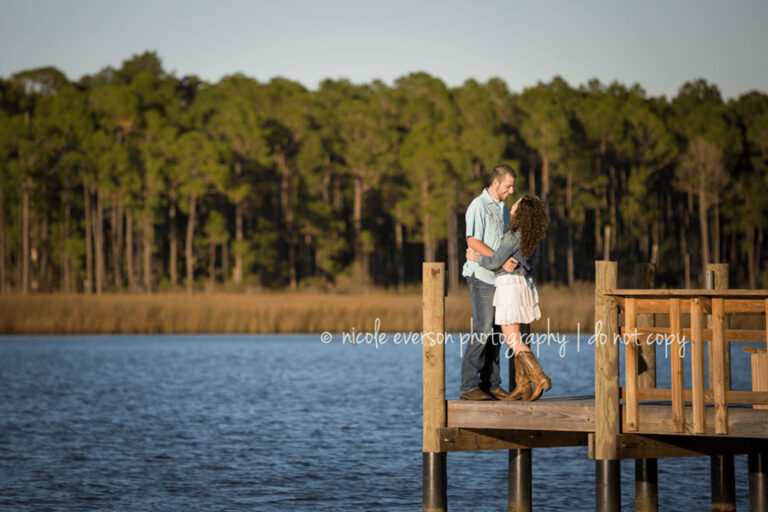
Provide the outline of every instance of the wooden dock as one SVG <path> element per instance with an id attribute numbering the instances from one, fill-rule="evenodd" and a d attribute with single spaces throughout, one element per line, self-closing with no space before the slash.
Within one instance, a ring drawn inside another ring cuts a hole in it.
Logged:
<path id="1" fill-rule="evenodd" d="M 727 277 L 727 265 L 712 265 L 712 290 L 655 290 L 651 288 L 617 289 L 617 263 L 597 260 L 595 308 L 596 336 L 595 351 L 595 394 L 591 396 L 545 397 L 534 402 L 445 400 L 444 344 L 427 342 L 430 333 L 444 332 L 444 263 L 424 263 L 424 334 L 423 511 L 446 511 L 446 453 L 455 451 L 510 450 L 508 511 L 531 511 L 531 449 L 564 446 L 586 446 L 589 457 L 595 460 L 596 511 L 621 510 L 619 460 L 636 459 L 635 511 L 658 510 L 657 458 L 709 455 L 712 469 L 712 510 L 735 510 L 733 454 L 748 454 L 750 481 L 750 510 L 768 512 L 768 355 L 765 349 L 750 347 L 753 390 L 747 392 L 730 390 L 729 342 L 768 342 L 768 328 L 756 330 L 729 329 L 729 315 L 738 313 L 767 314 L 768 290 L 729 290 L 723 284 L 723 271 Z M 655 342 L 663 338 L 670 347 L 671 381 L 668 388 L 656 388 Z M 654 315 L 669 315 L 669 327 L 655 327 Z M 691 350 L 691 369 L 685 368 L 683 354 L 675 348 Z M 684 389 L 684 372 L 691 371 L 691 389 Z M 619 343 L 625 343 L 625 361 L 619 362 Z M 625 388 L 619 386 L 619 368 L 624 369 Z M 635 275 L 649 276 L 646 268 Z M 710 363 L 705 370 L 705 351 Z"/>

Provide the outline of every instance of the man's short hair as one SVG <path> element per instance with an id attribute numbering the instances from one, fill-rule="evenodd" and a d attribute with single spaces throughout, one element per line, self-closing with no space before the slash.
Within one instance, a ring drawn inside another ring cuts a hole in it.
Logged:
<path id="1" fill-rule="evenodd" d="M 500 182 L 502 182 L 507 174 L 511 175 L 515 179 L 517 178 L 515 170 L 511 166 L 507 164 L 499 164 L 493 168 L 490 179 L 489 186 L 493 184 L 493 182 L 497 180 Z"/>

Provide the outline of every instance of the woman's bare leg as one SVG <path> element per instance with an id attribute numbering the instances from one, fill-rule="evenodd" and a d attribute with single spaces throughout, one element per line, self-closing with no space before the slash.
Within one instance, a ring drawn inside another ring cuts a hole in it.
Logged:
<path id="1" fill-rule="evenodd" d="M 501 328 L 508 346 L 513 349 L 515 355 L 521 352 L 530 351 L 529 347 L 523 342 L 520 333 L 519 324 L 515 323 L 514 324 L 502 325 Z"/>

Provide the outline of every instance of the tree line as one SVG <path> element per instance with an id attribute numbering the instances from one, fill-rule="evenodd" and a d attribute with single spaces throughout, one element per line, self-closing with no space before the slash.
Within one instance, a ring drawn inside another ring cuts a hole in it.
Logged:
<path id="1" fill-rule="evenodd" d="M 661 283 L 682 287 L 709 262 L 730 262 L 732 286 L 768 287 L 764 255 L 768 217 L 768 95 L 757 90 L 725 102 L 715 85 L 702 80 L 685 83 L 673 99 L 648 96 L 639 85 L 603 84 L 596 80 L 575 88 L 559 77 L 513 94 L 500 78 L 481 83 L 471 79 L 454 89 L 427 73 L 411 73 L 388 84 L 324 80 L 315 91 L 281 77 L 264 82 L 236 73 L 214 83 L 166 72 L 157 54 L 147 52 L 74 82 L 52 67 L 21 71 L 0 82 L 0 292 L 43 291 L 80 292 L 269 288 L 333 287 L 341 278 L 399 289 L 420 279 L 421 261 L 447 260 L 450 286 L 459 285 L 464 246 L 464 213 L 471 199 L 481 192 L 495 163 L 506 162 L 518 169 L 517 191 L 537 194 L 549 204 L 552 225 L 536 260 L 537 281 L 568 284 L 594 277 L 593 260 L 608 257 L 624 263 L 655 262 Z"/>

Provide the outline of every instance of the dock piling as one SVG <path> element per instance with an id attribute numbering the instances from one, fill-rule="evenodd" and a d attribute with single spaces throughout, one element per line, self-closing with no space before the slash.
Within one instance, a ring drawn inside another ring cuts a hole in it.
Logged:
<path id="1" fill-rule="evenodd" d="M 532 509 L 532 449 L 527 448 L 509 450 L 508 497 L 507 512 L 530 512 Z M 509 358 L 509 385 L 510 391 L 515 387 L 515 377 L 514 358 Z M 530 324 L 520 324 L 520 332 L 523 339 L 530 334 Z"/>
<path id="2" fill-rule="evenodd" d="M 644 458 L 635 460 L 635 512 L 658 512 L 658 460 Z M 639 345 L 640 371 L 638 378 L 638 387 L 642 389 L 656 388 L 656 344 L 645 341 Z M 655 265 L 650 263 L 635 264 L 635 289 L 655 289 Z M 638 314 L 636 324 L 639 329 L 646 327 L 655 327 L 655 318 L 653 314 Z"/>
<path id="3" fill-rule="evenodd" d="M 445 512 L 447 509 L 447 495 L 446 491 L 447 487 L 447 453 L 443 452 L 423 452 L 423 512 Z"/>
<path id="4" fill-rule="evenodd" d="M 514 449 L 509 451 L 509 489 L 507 509 L 508 512 L 531 512 L 532 508 L 532 449 Z"/>
<path id="5" fill-rule="evenodd" d="M 424 262 L 423 267 L 423 330 L 422 334 L 423 356 L 423 512 L 445 512 L 447 508 L 447 482 L 446 453 L 440 450 L 440 429 L 446 426 L 445 375 L 445 265 L 442 261 L 438 263 Z"/>
<path id="6" fill-rule="evenodd" d="M 658 511 L 658 466 L 657 459 L 635 459 L 635 512 L 654 512 Z"/>
<path id="7" fill-rule="evenodd" d="M 617 458 L 617 440 L 621 426 L 619 384 L 619 347 L 617 342 L 618 324 L 618 306 L 615 300 L 603 292 L 617 288 L 618 276 L 617 261 L 596 261 L 595 312 L 595 407 L 595 420 L 596 427 L 594 441 L 596 476 L 596 512 L 620 511 L 620 467 Z"/>
<path id="8" fill-rule="evenodd" d="M 768 510 L 768 453 L 764 452 L 758 453 L 749 453 L 748 457 L 750 508 L 750 512 L 758 512 Z"/>
<path id="9" fill-rule="evenodd" d="M 598 459 L 595 461 L 596 473 L 596 512 L 621 512 L 620 487 L 620 460 L 602 460 Z"/>
<path id="10" fill-rule="evenodd" d="M 735 463 L 733 455 L 714 455 L 710 457 L 711 477 L 711 499 L 713 512 L 732 512 L 736 511 L 735 494 Z M 705 281 L 706 289 L 723 290 L 729 289 L 728 272 L 728 264 L 706 264 Z M 719 348 L 714 339 L 718 336 L 713 334 L 713 340 L 708 343 L 710 376 L 709 389 L 714 391 L 714 364 L 720 360 L 720 351 L 716 356 L 715 351 Z M 725 349 L 721 350 L 723 358 L 720 362 L 725 368 L 725 389 L 730 391 L 730 345 L 725 342 Z M 715 323 L 713 318 L 715 310 L 708 319 L 708 327 L 715 329 Z M 713 309 L 719 306 L 718 302 L 713 301 Z M 727 323 L 723 325 L 723 329 L 728 327 Z"/>
<path id="11" fill-rule="evenodd" d="M 715 455 L 710 457 L 711 465 L 712 505 L 712 512 L 733 512 L 736 510 L 735 501 L 735 476 L 734 459 L 733 455 Z"/>

